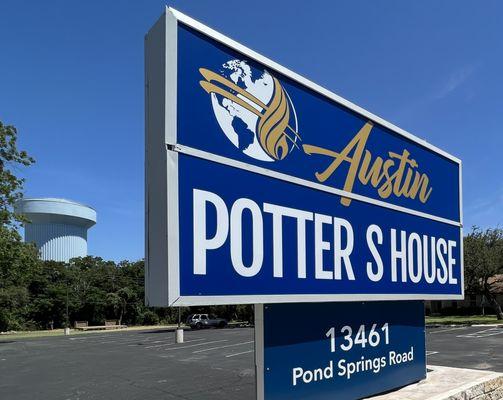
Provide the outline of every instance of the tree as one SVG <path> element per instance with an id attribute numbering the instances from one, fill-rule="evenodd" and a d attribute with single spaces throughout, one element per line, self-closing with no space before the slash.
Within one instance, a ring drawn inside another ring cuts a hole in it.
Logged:
<path id="1" fill-rule="evenodd" d="M 0 120 L 0 225 L 10 227 L 23 218 L 14 214 L 13 209 L 15 202 L 22 198 L 22 190 L 24 179 L 17 176 L 14 172 L 18 166 L 28 166 L 34 163 L 34 159 L 27 154 L 26 151 L 18 150 L 17 145 L 17 131 L 15 127 L 8 125 L 4 125 Z"/>
<path id="2" fill-rule="evenodd" d="M 66 308 L 68 300 L 69 311 L 74 309 L 74 301 L 68 288 L 71 281 L 71 271 L 68 270 L 63 262 L 47 261 L 41 261 L 33 271 L 28 288 L 29 288 L 30 303 L 29 308 L 30 312 L 29 317 L 37 327 L 44 329 L 51 326 L 66 326 Z"/>
<path id="3" fill-rule="evenodd" d="M 31 244 L 23 243 L 19 234 L 14 229 L 10 229 L 0 223 L 0 331 L 13 330 L 17 330 L 22 328 L 26 325 L 29 314 L 29 309 L 30 301 L 28 288 L 32 273 L 36 269 L 40 262 L 37 249 Z"/>
<path id="4" fill-rule="evenodd" d="M 466 236 L 464 240 L 465 283 L 467 291 L 483 294 L 495 311 L 499 320 L 503 320 L 503 312 L 501 306 L 498 302 L 495 291 L 503 286 L 503 230 L 498 228 L 483 231 L 475 226 L 471 233 Z"/>
<path id="5" fill-rule="evenodd" d="M 115 312 L 118 313 L 118 324 L 122 325 L 123 318 L 125 314 L 128 303 L 135 299 L 135 295 L 133 290 L 128 287 L 123 287 L 115 292 L 107 294 L 107 299 L 109 303 L 113 306 Z"/>
<path id="6" fill-rule="evenodd" d="M 107 312 L 111 305 L 107 298 L 107 293 L 116 291 L 119 287 L 117 280 L 116 264 L 110 261 L 105 261 L 99 257 L 94 257 L 88 256 L 81 258 L 75 258 L 71 260 L 67 268 L 72 271 L 73 277 L 72 283 L 70 287 L 70 291 L 75 298 L 76 312 L 74 316 L 76 319 L 89 321 L 90 324 L 102 324 L 107 317 Z"/>
<path id="7" fill-rule="evenodd" d="M 13 209 L 15 202 L 22 198 L 23 179 L 15 175 L 19 166 L 30 166 L 35 161 L 26 152 L 17 149 L 17 131 L 13 126 L 5 125 L 0 121 L 0 330 L 18 329 L 24 326 L 28 314 L 29 292 L 27 286 L 31 272 L 38 262 L 38 253 L 33 246 L 23 243 L 16 229 L 17 223 L 22 221 L 22 217 L 16 215 Z"/>

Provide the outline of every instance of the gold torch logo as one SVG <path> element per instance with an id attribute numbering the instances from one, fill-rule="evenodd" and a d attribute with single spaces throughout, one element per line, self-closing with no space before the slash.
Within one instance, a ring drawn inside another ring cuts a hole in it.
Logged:
<path id="1" fill-rule="evenodd" d="M 214 111 L 221 128 L 231 141 L 246 154 L 254 158 L 266 161 L 282 160 L 295 148 L 299 147 L 300 136 L 297 132 L 297 122 L 294 107 L 288 95 L 277 78 L 271 75 L 266 70 L 258 79 L 253 79 L 250 67 L 243 61 L 233 60 L 223 65 L 229 70 L 229 78 L 205 68 L 198 69 L 204 79 L 200 81 L 200 85 L 207 93 L 211 94 Z"/>

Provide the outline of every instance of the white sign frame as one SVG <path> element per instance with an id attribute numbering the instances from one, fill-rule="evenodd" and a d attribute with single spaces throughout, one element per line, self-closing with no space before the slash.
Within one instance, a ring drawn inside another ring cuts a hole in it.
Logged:
<path id="1" fill-rule="evenodd" d="M 187 306 L 205 304 L 247 304 L 285 302 L 308 302 L 378 300 L 464 300 L 463 224 L 462 203 L 462 164 L 461 160 L 320 86 L 313 82 L 172 8 L 167 7 L 164 13 L 145 37 L 145 102 L 146 106 L 145 123 L 146 128 L 145 177 L 145 266 L 146 303 L 151 306 Z M 460 228 L 461 279 L 462 293 L 453 295 L 431 294 L 344 294 L 205 296 L 180 296 L 178 187 L 178 152 L 247 170 L 279 179 L 341 195 L 365 202 L 457 226 Z M 335 102 L 452 161 L 459 165 L 459 194 L 460 222 L 451 220 L 330 187 L 188 147 L 177 144 L 177 34 L 178 24 L 183 24 L 231 48 Z"/>

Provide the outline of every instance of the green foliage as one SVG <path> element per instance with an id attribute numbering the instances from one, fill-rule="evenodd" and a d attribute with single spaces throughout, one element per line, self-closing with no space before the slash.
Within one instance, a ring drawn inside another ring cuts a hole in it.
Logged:
<path id="1" fill-rule="evenodd" d="M 144 305 L 143 270 L 144 266 L 142 261 L 131 263 L 126 261 L 116 264 L 110 261 L 105 261 L 97 257 L 86 257 L 71 260 L 70 265 L 66 268 L 69 272 L 68 286 L 70 299 L 70 320 L 85 320 L 92 324 L 101 324 L 107 319 L 116 319 L 119 323 L 132 324 L 140 323 L 146 310 Z"/>
<path id="2" fill-rule="evenodd" d="M 133 325 L 167 323 L 176 323 L 178 319 L 178 308 L 149 308 L 144 305 L 144 261 L 115 263 L 96 257 L 75 258 L 68 263 L 39 260 L 37 251 L 32 245 L 23 243 L 15 231 L 2 227 L 0 231 L 0 331 L 31 329 L 43 329 L 65 327 L 78 320 L 88 321 L 90 325 L 103 325 L 105 320 L 117 320 L 120 324 Z M 201 308 L 201 312 L 214 312 L 229 319 L 236 317 L 235 306 L 222 306 L 224 307 Z M 184 308 L 185 318 L 191 309 Z"/>
<path id="3" fill-rule="evenodd" d="M 30 298 L 28 286 L 34 272 L 39 264 L 38 253 L 33 245 L 23 243 L 18 233 L 4 225 L 0 224 L 0 331 L 8 329 L 19 329 L 29 323 L 29 317 Z"/>
<path id="4" fill-rule="evenodd" d="M 71 271 L 67 270 L 64 263 L 60 263 L 51 261 L 39 262 L 33 274 L 29 284 L 30 302 L 30 320 L 34 322 L 39 328 L 47 328 L 51 325 L 64 326 L 66 321 L 67 287 L 66 283 L 71 280 Z M 73 299 L 69 296 L 67 300 L 71 301 Z M 68 306 L 71 307 L 71 302 Z"/>
<path id="5" fill-rule="evenodd" d="M 118 264 L 95 257 L 75 258 L 69 264 L 39 260 L 36 249 L 30 245 L 22 243 L 15 232 L 2 227 L 0 238 L 0 331 L 38 328 L 63 327 L 76 320 L 85 320 L 92 324 L 103 324 L 106 319 L 114 319 L 127 325 L 141 324 L 146 317 L 152 323 L 159 322 L 159 316 L 153 317 L 144 304 L 143 271 L 143 261 L 135 262 L 122 262 Z"/>
<path id="6" fill-rule="evenodd" d="M 492 315 L 485 315 L 487 316 L 477 315 L 455 316 L 449 315 L 451 316 L 426 316 L 425 318 L 426 324 L 456 325 L 489 324 L 493 324 L 497 323 L 496 316 Z"/>
<path id="7" fill-rule="evenodd" d="M 12 126 L 6 126 L 0 120 L 0 330 L 11 329 L 18 329 L 29 324 L 27 317 L 29 310 L 29 292 L 27 286 L 32 273 L 38 262 L 38 254 L 34 246 L 23 243 L 20 236 L 16 230 L 17 222 L 23 219 L 15 215 L 13 209 L 14 203 L 22 197 L 22 188 L 24 180 L 16 176 L 14 172 L 21 166 L 30 166 L 35 161 L 25 152 L 17 149 L 17 130 Z"/>
<path id="8" fill-rule="evenodd" d="M 467 291 L 474 293 L 479 293 L 484 295 L 496 312 L 498 319 L 503 319 L 503 314 L 500 303 L 499 305 L 495 293 L 503 288 L 503 230 L 498 228 L 483 231 L 475 226 L 471 233 L 466 236 L 464 240 L 465 285 Z"/>
<path id="9" fill-rule="evenodd" d="M 160 320 L 159 317 L 154 311 L 148 310 L 143 314 L 143 319 L 142 324 L 145 325 L 158 325 Z"/>
<path id="10" fill-rule="evenodd" d="M 12 209 L 16 201 L 22 198 L 22 190 L 24 179 L 16 176 L 14 172 L 20 165 L 24 166 L 28 166 L 34 163 L 34 159 L 32 158 L 24 151 L 17 149 L 17 131 L 15 127 L 3 124 L 0 120 L 0 225 L 5 226 L 13 226 L 16 221 L 21 221 L 20 217 L 15 215 Z"/>

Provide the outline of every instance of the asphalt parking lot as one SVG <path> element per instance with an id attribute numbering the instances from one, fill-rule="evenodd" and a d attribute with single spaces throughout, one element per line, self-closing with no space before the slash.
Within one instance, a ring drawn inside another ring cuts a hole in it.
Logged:
<path id="1" fill-rule="evenodd" d="M 253 328 L 185 331 L 185 343 L 174 344 L 175 333 L 171 331 L 142 331 L 95 333 L 65 337 L 57 337 L 9 341 L 5 338 L 0 338 L 0 400 L 48 399 L 52 400 L 115 399 L 125 400 L 194 399 L 253 399 L 255 394 L 253 340 Z"/>
<path id="2" fill-rule="evenodd" d="M 476 327 L 447 327 L 431 328 L 427 329 L 426 339 L 428 360 L 429 364 L 462 368 L 468 368 L 503 372 L 503 327 L 489 327 L 480 326 Z"/>
<path id="3" fill-rule="evenodd" d="M 0 338 L 0 399 L 16 400 L 33 399 L 70 400 L 97 399 L 157 399 L 229 399 L 250 400 L 255 398 L 253 339 L 253 329 L 247 328 L 228 329 L 185 332 L 185 344 L 174 344 L 174 332 L 161 330 L 97 333 L 64 337 L 12 340 L 7 337 Z M 427 335 L 428 363 L 447 366 L 491 370 L 503 372 L 503 328 L 480 327 L 428 328 Z"/>

